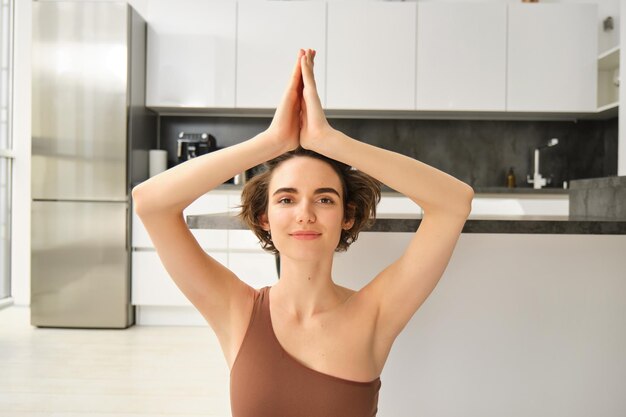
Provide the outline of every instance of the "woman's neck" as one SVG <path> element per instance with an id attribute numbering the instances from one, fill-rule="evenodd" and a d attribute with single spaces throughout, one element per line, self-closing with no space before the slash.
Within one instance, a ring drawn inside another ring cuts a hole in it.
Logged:
<path id="1" fill-rule="evenodd" d="M 317 261 L 313 262 L 307 262 L 281 257 L 280 279 L 272 289 L 272 300 L 285 312 L 293 315 L 297 318 L 305 320 L 325 311 L 330 310 L 342 301 L 340 292 L 332 280 L 332 259 L 328 262 Z"/>

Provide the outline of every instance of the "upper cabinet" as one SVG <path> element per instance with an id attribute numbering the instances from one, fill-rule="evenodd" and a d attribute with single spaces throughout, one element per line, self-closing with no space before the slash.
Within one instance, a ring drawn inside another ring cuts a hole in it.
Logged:
<path id="1" fill-rule="evenodd" d="M 403 110 L 415 110 L 415 100 L 416 2 L 328 2 L 327 64 L 327 78 L 326 107 L 330 109 Z"/>
<path id="2" fill-rule="evenodd" d="M 508 8 L 508 62 L 507 85 L 507 111 L 567 112 L 595 112 L 597 107 L 597 47 L 598 41 L 597 4 L 525 4 L 509 3 Z"/>
<path id="3" fill-rule="evenodd" d="M 325 78 L 325 57 L 326 7 L 325 2 L 301 1 L 296 2 L 280 1 L 265 1 L 253 2 L 247 1 L 238 3 L 237 56 L 237 79 L 236 108 L 276 108 L 288 84 L 296 62 L 299 49 L 309 48 L 317 51 L 315 61 L 315 77 L 320 97 L 324 104 Z"/>
<path id="4" fill-rule="evenodd" d="M 148 4 L 147 103 L 149 107 L 220 109 L 276 109 L 287 86 L 300 48 L 317 49 L 315 71 L 318 90 L 323 106 L 328 110 L 369 111 L 506 112 L 595 113 L 599 105 L 615 106 L 617 98 L 615 60 L 603 59 L 598 67 L 597 45 L 598 33 L 597 5 L 581 3 L 553 3 L 346 1 L 322 1 L 150 0 Z"/>
<path id="5" fill-rule="evenodd" d="M 507 5 L 502 3 L 447 3 L 426 2 L 418 4 L 417 42 L 417 110 L 443 111 L 452 110 L 491 111 L 504 111 L 506 104 L 506 31 Z"/>
<path id="6" fill-rule="evenodd" d="M 147 47 L 146 102 L 148 107 L 220 107 L 231 108 L 235 106 L 236 1 L 181 0 L 174 2 L 167 0 L 152 0 L 148 3 L 147 16 L 148 26 Z"/>

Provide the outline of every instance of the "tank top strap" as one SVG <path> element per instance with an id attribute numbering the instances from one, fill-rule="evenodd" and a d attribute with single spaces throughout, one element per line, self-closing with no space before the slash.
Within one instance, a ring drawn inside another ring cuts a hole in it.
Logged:
<path id="1" fill-rule="evenodd" d="M 271 287 L 267 286 L 259 289 L 259 293 L 255 301 L 254 312 L 254 318 L 256 326 L 262 327 L 267 333 L 272 331 L 270 311 L 269 308 L 269 296 L 270 288 Z"/>
<path id="2" fill-rule="evenodd" d="M 263 287 L 256 292 L 253 308 L 247 329 L 236 359 L 233 365 L 233 370 L 241 358 L 255 357 L 257 353 L 255 351 L 261 346 L 266 347 L 270 344 L 272 334 L 271 317 L 269 311 L 269 287 Z"/>

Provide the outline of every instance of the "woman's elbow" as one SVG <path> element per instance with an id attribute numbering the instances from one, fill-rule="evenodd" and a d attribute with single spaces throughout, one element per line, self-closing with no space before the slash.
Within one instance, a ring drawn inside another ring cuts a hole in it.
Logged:
<path id="1" fill-rule="evenodd" d="M 473 188 L 470 186 L 466 184 L 467 188 L 467 197 L 466 195 L 467 201 L 467 213 L 468 217 L 471 212 L 472 208 L 472 204 L 474 197 L 475 193 Z"/>
<path id="2" fill-rule="evenodd" d="M 472 187 L 467 184 L 463 183 L 463 190 L 460 194 L 461 198 L 459 199 L 458 208 L 459 213 L 463 216 L 467 218 L 470 214 L 472 209 L 472 203 L 474 196 L 474 191 Z"/>
<path id="3" fill-rule="evenodd" d="M 137 215 L 141 215 L 143 208 L 144 204 L 144 200 L 143 193 L 144 195 L 142 184 L 138 184 L 132 188 L 131 193 L 133 210 Z"/>

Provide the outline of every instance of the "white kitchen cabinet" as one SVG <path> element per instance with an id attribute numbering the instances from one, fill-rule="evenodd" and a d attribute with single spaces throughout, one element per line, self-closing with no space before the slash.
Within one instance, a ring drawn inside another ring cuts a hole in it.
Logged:
<path id="1" fill-rule="evenodd" d="M 147 50 L 146 103 L 148 107 L 205 107 L 214 108 L 225 107 L 234 108 L 235 102 L 236 1 L 181 0 L 174 2 L 167 0 L 152 0 L 148 3 L 146 19 L 148 23 Z"/>
<path id="2" fill-rule="evenodd" d="M 457 3 L 421 2 L 418 4 L 417 43 L 417 110 L 440 110 L 505 111 L 507 7 L 505 3 Z"/>
<path id="3" fill-rule="evenodd" d="M 251 230 L 228 230 L 229 249 L 257 251 L 258 252 L 262 251 L 261 246 L 257 237 Z"/>
<path id="4" fill-rule="evenodd" d="M 401 110 L 415 110 L 415 85 L 416 23 L 417 5 L 413 2 L 382 2 L 328 2 L 327 61 L 327 80 L 326 107 L 330 109 Z"/>
<path id="5" fill-rule="evenodd" d="M 156 251 L 133 251 L 132 256 L 132 289 L 131 302 L 134 305 L 147 306 L 191 306 L 191 304 L 171 278 L 160 260 Z M 228 255 L 226 251 L 211 251 L 210 255 L 223 265 L 227 266 Z"/>
<path id="6" fill-rule="evenodd" d="M 597 108 L 597 5 L 593 4 L 560 3 L 554 4 L 508 3 L 508 61 L 507 84 L 507 111 L 570 112 L 595 112 Z"/>
<path id="7" fill-rule="evenodd" d="M 277 274 L 275 257 L 268 252 L 252 251 L 239 252 L 230 250 L 228 267 L 234 273 L 243 281 L 249 285 L 257 289 L 266 286 L 275 284 L 278 279 Z"/>
<path id="8" fill-rule="evenodd" d="M 400 194 L 397 195 L 383 194 L 380 201 L 377 206 L 376 211 L 378 217 L 382 217 L 386 215 L 401 214 L 413 214 L 419 217 L 421 217 L 423 213 L 422 208 L 411 200 L 410 198 Z"/>
<path id="9" fill-rule="evenodd" d="M 474 196 L 470 216 L 491 215 L 534 215 L 565 216 L 569 215 L 569 194 L 540 195 L 517 195 L 495 194 L 491 195 L 485 194 Z"/>
<path id="10" fill-rule="evenodd" d="M 132 267 L 131 271 L 132 289 L 131 301 L 133 305 L 144 306 L 191 306 L 191 304 L 178 288 L 165 269 L 141 220 L 133 210 L 132 229 Z M 219 262 L 226 266 L 228 265 L 228 232 L 224 230 L 190 230 L 202 248 Z M 229 194 L 221 192 L 211 192 L 202 196 L 188 206 L 183 212 L 183 216 L 201 214 L 228 212 Z"/>
<path id="11" fill-rule="evenodd" d="M 325 58 L 326 6 L 325 2 L 303 1 L 294 2 L 284 1 L 243 1 L 238 4 L 237 47 L 237 77 L 236 108 L 276 108 L 288 84 L 297 59 L 299 49 L 315 49 L 317 53 L 315 59 L 315 76 L 320 97 L 324 104 L 325 78 Z"/>

